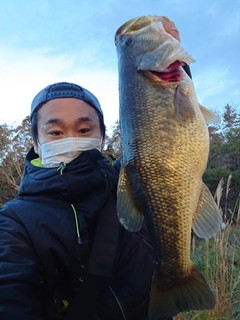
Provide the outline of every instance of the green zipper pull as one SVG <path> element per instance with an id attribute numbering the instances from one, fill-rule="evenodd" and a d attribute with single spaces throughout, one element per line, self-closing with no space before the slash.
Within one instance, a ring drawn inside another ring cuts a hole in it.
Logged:
<path id="1" fill-rule="evenodd" d="M 77 240 L 79 245 L 81 245 L 83 243 L 80 235 L 79 224 L 77 215 L 76 210 L 73 204 L 71 204 L 72 209 L 73 209 L 75 220 L 76 229 L 77 235 Z"/>
<path id="2" fill-rule="evenodd" d="M 62 162 L 61 161 L 59 168 L 58 166 L 57 171 L 60 171 L 61 176 L 62 174 L 62 173 L 65 168 L 66 164 Z"/>

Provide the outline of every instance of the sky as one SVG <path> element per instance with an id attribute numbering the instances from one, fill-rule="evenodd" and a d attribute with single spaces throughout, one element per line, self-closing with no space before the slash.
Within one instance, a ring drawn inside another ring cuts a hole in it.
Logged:
<path id="1" fill-rule="evenodd" d="M 165 15 L 174 21 L 180 31 L 182 45 L 196 61 L 190 66 L 199 103 L 213 111 L 222 112 L 227 103 L 240 110 L 240 0 L 111 0 L 0 0 L 0 123 L 14 124 L 19 123 L 30 113 L 30 106 L 33 98 L 41 89 L 52 83 L 62 81 L 74 82 L 86 88 L 95 94 L 99 100 L 105 115 L 105 121 L 108 129 L 112 127 L 118 118 L 119 108 L 118 83 L 118 67 L 117 56 L 114 44 L 114 36 L 117 29 L 128 20 L 143 15 Z"/>

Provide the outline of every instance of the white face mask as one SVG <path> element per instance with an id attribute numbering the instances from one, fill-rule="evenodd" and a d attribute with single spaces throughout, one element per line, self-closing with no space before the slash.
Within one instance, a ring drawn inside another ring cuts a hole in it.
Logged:
<path id="1" fill-rule="evenodd" d="M 71 137 L 69 138 L 61 139 L 54 141 L 49 142 L 42 144 L 43 145 L 38 144 L 38 150 L 39 156 L 44 167 L 52 168 L 53 167 L 58 167 L 62 162 L 67 164 L 73 160 L 77 157 L 84 151 L 95 149 L 101 150 L 102 139 L 92 138 L 77 138 Z"/>

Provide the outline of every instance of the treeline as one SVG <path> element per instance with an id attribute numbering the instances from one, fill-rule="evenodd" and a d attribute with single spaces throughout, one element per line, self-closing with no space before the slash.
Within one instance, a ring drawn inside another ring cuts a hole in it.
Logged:
<path id="1" fill-rule="evenodd" d="M 227 220 L 238 213 L 239 209 L 240 173 L 240 112 L 235 108 L 227 104 L 224 108 L 223 113 L 219 115 L 221 119 L 221 123 L 217 125 L 209 127 L 210 143 L 210 152 L 208 165 L 203 177 L 203 181 L 207 184 L 214 196 L 215 191 L 220 180 L 223 179 L 223 190 L 221 207 L 224 208 L 228 199 L 227 212 L 223 212 Z M 27 151 L 32 147 L 32 141 L 30 133 L 30 120 L 28 116 L 17 126 L 4 124 L 0 126 L 0 205 L 13 198 L 16 197 L 24 166 L 24 161 Z M 121 145 L 119 124 L 118 121 L 112 126 L 111 134 L 106 137 L 106 147 L 103 154 L 112 161 L 121 155 Z"/>
<path id="2" fill-rule="evenodd" d="M 7 201 L 16 197 L 22 174 L 24 166 L 25 155 L 32 145 L 32 141 L 30 133 L 30 121 L 29 117 L 26 117 L 19 126 L 4 124 L 0 126 L 0 205 L 2 205 Z"/>
<path id="3" fill-rule="evenodd" d="M 240 207 L 240 112 L 228 104 L 224 107 L 224 111 L 221 117 L 221 124 L 209 127 L 210 139 L 210 154 L 207 168 L 204 174 L 203 179 L 213 193 L 214 193 L 220 180 L 223 179 L 224 184 L 222 196 L 221 205 L 226 220 L 233 219 L 237 216 L 239 217 Z"/>

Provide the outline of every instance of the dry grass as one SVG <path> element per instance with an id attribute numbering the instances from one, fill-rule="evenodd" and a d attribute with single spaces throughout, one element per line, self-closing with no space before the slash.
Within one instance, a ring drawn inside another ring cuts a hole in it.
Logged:
<path id="1" fill-rule="evenodd" d="M 240 214 L 240 209 L 239 198 L 232 215 L 232 220 L 227 223 L 225 229 L 210 239 L 203 240 L 193 237 L 192 242 L 192 259 L 201 271 L 205 277 L 215 296 L 216 304 L 215 308 L 213 310 L 203 311 L 194 311 L 182 313 L 175 317 L 174 320 L 226 320 L 240 320 L 240 228 L 239 224 Z M 220 182 L 216 192 L 216 200 L 219 205 L 222 194 L 222 187 L 223 181 Z M 231 176 L 230 176 L 227 183 L 227 188 L 226 195 L 228 195 L 231 181 Z M 227 204 L 224 209 L 223 216 L 227 209 Z"/>

